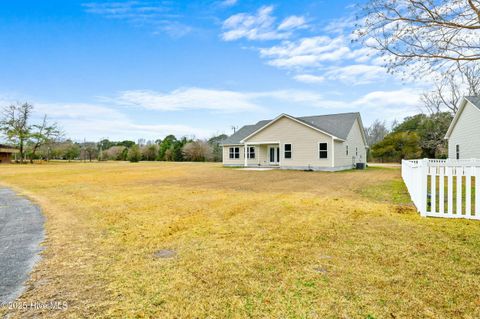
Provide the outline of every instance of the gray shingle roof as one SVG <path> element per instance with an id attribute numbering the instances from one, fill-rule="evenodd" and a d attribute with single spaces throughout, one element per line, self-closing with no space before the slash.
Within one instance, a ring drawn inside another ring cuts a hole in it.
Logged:
<path id="1" fill-rule="evenodd" d="M 466 99 L 475 106 L 480 109 L 480 96 L 466 96 L 465 99 Z"/>
<path id="2" fill-rule="evenodd" d="M 240 144 L 240 141 L 251 134 L 264 126 L 270 122 L 272 121 L 270 120 L 263 120 L 253 125 L 248 125 L 244 126 L 237 131 L 226 139 L 222 141 L 222 144 Z"/>
<path id="3" fill-rule="evenodd" d="M 302 122 L 341 139 L 346 139 L 355 121 L 360 115 L 357 111 L 353 113 L 345 113 L 324 115 L 300 117 L 294 117 L 298 120 Z M 252 125 L 246 125 L 221 143 L 225 145 L 232 144 L 240 144 L 240 141 L 271 122 L 273 120 L 264 120 Z"/>

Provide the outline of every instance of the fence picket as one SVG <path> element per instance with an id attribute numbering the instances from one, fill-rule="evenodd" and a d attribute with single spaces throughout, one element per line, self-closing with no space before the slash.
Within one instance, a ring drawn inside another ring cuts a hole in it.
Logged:
<path id="1" fill-rule="evenodd" d="M 427 216 L 474 219 L 480 220 L 480 159 L 466 160 L 434 160 L 425 159 L 421 160 L 402 160 L 402 176 L 413 202 L 422 216 Z"/>
<path id="2" fill-rule="evenodd" d="M 444 187 L 445 187 L 444 183 L 445 171 L 445 167 L 439 167 L 439 212 L 440 214 L 444 214 L 445 212 L 445 204 Z"/>
<path id="3" fill-rule="evenodd" d="M 480 167 L 475 167 L 475 215 L 476 217 L 480 217 Z"/>
<path id="4" fill-rule="evenodd" d="M 437 212 L 436 209 L 436 167 L 432 167 L 430 168 L 431 180 L 431 195 L 430 200 L 431 206 L 430 204 L 431 209 L 431 213 L 435 213 Z"/>
<path id="5" fill-rule="evenodd" d="M 453 168 L 451 167 L 447 167 L 448 185 L 447 189 L 448 195 L 448 215 L 451 216 L 453 215 Z"/>
<path id="6" fill-rule="evenodd" d="M 456 182 L 457 187 L 456 192 L 456 213 L 458 218 L 460 214 L 461 216 L 462 214 L 462 205 L 463 199 L 462 182 L 463 178 L 462 169 L 461 167 L 457 167 L 455 168 Z"/>
<path id="7" fill-rule="evenodd" d="M 471 167 L 465 167 L 465 176 L 466 181 L 465 186 L 465 215 L 468 217 L 466 218 L 471 217 Z"/>

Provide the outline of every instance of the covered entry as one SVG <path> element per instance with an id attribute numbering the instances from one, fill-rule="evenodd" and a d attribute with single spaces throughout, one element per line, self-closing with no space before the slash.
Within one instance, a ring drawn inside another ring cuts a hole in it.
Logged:
<path id="1" fill-rule="evenodd" d="M 269 164 L 272 165 L 279 165 L 280 159 L 280 148 L 277 144 L 276 146 L 268 146 L 268 152 Z"/>
<path id="2" fill-rule="evenodd" d="M 244 143 L 244 150 L 245 151 L 244 158 L 244 166 L 246 167 L 251 166 L 272 167 L 276 167 L 280 166 L 281 160 L 281 148 L 279 142 L 258 142 L 254 143 Z"/>

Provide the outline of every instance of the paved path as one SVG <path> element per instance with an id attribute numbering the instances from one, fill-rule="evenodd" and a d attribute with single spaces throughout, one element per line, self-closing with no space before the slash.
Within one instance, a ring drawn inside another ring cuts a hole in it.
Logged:
<path id="1" fill-rule="evenodd" d="M 24 288 L 23 284 L 27 280 L 34 265 L 40 258 L 38 254 L 41 250 L 39 244 L 44 240 L 44 230 L 43 228 L 44 220 L 39 207 L 35 205 L 24 197 L 18 196 L 12 191 L 6 188 L 0 187 L 0 305 L 6 303 L 13 301 L 21 294 Z"/>

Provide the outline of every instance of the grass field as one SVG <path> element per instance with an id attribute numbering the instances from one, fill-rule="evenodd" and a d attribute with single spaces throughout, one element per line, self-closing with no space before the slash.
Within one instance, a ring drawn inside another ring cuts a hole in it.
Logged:
<path id="1" fill-rule="evenodd" d="M 47 238 L 43 255 L 20 302 L 67 302 L 69 307 L 65 311 L 19 310 L 9 313 L 14 317 L 76 318 L 80 317 L 119 318 L 432 318 L 480 318 L 480 223 L 475 221 L 422 218 L 413 210 L 397 169 L 373 169 L 333 173 L 281 171 L 245 171 L 223 168 L 217 164 L 163 163 L 118 163 L 11 165 L 0 167 L 0 183 L 15 188 L 38 202 L 46 215 Z M 174 250 L 177 254 L 174 258 L 157 258 L 154 253 L 162 249 Z"/>

